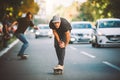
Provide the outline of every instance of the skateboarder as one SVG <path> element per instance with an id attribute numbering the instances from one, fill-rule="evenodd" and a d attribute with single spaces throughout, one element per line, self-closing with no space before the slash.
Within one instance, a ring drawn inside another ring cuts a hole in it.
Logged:
<path id="1" fill-rule="evenodd" d="M 58 64 L 54 67 L 54 70 L 58 69 L 63 70 L 64 66 L 65 49 L 68 44 L 69 44 L 70 38 L 70 32 L 72 28 L 71 27 L 70 23 L 64 18 L 58 17 L 60 16 L 55 15 L 55 17 L 54 15 L 49 24 L 49 25 L 53 32 L 54 36 L 54 44 L 57 56 L 58 60 Z"/>
<path id="2" fill-rule="evenodd" d="M 24 34 L 24 33 L 29 26 L 33 27 L 33 28 L 37 29 L 36 25 L 35 27 L 32 21 L 33 15 L 29 12 L 28 12 L 25 17 L 21 18 L 20 17 L 17 21 L 13 22 L 12 26 L 16 24 L 18 25 L 18 27 L 15 33 L 15 35 L 23 44 L 17 56 L 21 58 L 22 59 L 26 59 L 28 55 L 29 54 L 24 54 L 24 52 L 28 46 L 28 42 Z"/>

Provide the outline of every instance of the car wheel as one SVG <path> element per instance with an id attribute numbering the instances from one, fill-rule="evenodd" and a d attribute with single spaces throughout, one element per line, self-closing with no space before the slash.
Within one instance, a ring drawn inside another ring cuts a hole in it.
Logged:
<path id="1" fill-rule="evenodd" d="M 98 48 L 102 45 L 98 44 L 97 39 L 96 37 L 96 40 L 95 47 Z"/>
<path id="2" fill-rule="evenodd" d="M 94 46 L 97 48 L 101 47 L 101 45 L 97 44 Z"/>
<path id="3" fill-rule="evenodd" d="M 101 46 L 102 45 L 98 44 L 97 40 L 97 36 L 95 39 L 95 43 L 92 42 L 92 47 L 98 48 L 101 47 Z"/>
<path id="4" fill-rule="evenodd" d="M 49 38 L 52 38 L 52 36 L 49 36 Z"/>
<path id="5" fill-rule="evenodd" d="M 38 37 L 39 36 L 35 36 L 36 40 Z"/>
<path id="6" fill-rule="evenodd" d="M 72 40 L 71 42 L 70 40 L 69 44 L 73 44 Z"/>
<path id="7" fill-rule="evenodd" d="M 95 43 L 92 43 L 92 47 L 95 47 Z"/>
<path id="8" fill-rule="evenodd" d="M 92 43 L 92 47 L 97 48 L 101 47 L 102 46 L 96 43 Z"/>

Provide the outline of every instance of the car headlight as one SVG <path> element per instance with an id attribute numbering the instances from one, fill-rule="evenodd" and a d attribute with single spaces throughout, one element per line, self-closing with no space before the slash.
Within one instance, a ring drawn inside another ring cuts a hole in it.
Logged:
<path id="1" fill-rule="evenodd" d="M 104 36 L 106 35 L 101 32 L 98 32 L 98 36 Z"/>
<path id="2" fill-rule="evenodd" d="M 34 33 L 37 35 L 41 34 L 37 31 L 37 32 Z"/>
<path id="3" fill-rule="evenodd" d="M 52 35 L 52 31 L 51 33 L 49 30 L 48 35 Z"/>
<path id="4" fill-rule="evenodd" d="M 73 43 L 75 40 L 75 38 L 71 37 L 70 41 L 71 40 Z"/>

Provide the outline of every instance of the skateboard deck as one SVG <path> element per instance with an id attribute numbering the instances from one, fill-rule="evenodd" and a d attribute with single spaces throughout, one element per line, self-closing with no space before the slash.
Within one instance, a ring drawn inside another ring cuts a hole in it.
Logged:
<path id="1" fill-rule="evenodd" d="M 54 69 L 54 73 L 55 75 L 59 75 L 63 74 L 63 70 L 61 69 Z"/>

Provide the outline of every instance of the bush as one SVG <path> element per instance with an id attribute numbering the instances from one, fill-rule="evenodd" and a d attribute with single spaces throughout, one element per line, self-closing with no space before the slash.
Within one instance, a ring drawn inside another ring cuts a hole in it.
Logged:
<path id="1" fill-rule="evenodd" d="M 2 41 L 3 43 L 1 35 L 0 37 L 0 51 L 4 49 L 3 45 Z M 16 39 L 16 37 L 14 36 L 12 37 L 11 38 L 8 42 L 8 45 L 15 41 Z"/>

